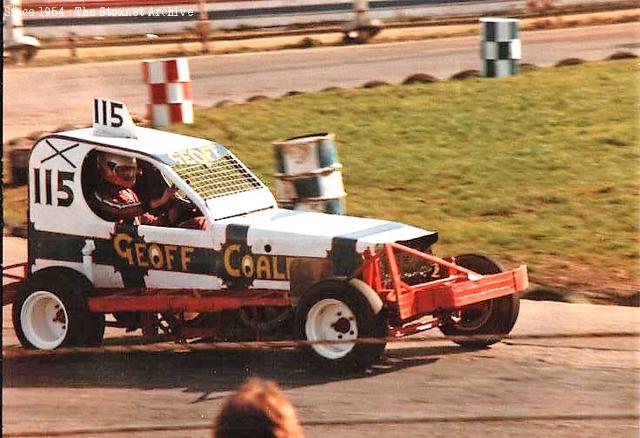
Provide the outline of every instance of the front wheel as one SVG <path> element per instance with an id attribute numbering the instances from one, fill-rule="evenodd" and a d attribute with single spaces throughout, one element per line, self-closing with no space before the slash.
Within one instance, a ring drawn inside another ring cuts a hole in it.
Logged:
<path id="1" fill-rule="evenodd" d="M 511 331 L 517 319 L 519 312 L 519 297 L 516 293 L 497 298 L 462 307 L 459 312 L 450 315 L 444 322 L 440 329 L 445 335 L 453 337 L 453 341 L 464 347 L 473 348 L 481 348 L 498 342 Z M 456 264 L 483 275 L 497 274 L 504 271 L 503 266 L 488 256 L 477 254 L 468 254 L 456 256 Z M 465 335 L 470 337 L 465 339 Z"/>
<path id="2" fill-rule="evenodd" d="M 366 368 L 380 358 L 386 343 L 356 343 L 359 338 L 383 338 L 386 334 L 386 322 L 382 313 L 374 314 L 370 304 L 359 291 L 343 281 L 325 281 L 317 284 L 304 294 L 296 307 L 295 328 L 299 339 L 311 341 L 331 341 L 331 343 L 316 343 L 304 347 L 304 352 L 314 359 L 319 360 L 322 364 L 342 368 Z"/>

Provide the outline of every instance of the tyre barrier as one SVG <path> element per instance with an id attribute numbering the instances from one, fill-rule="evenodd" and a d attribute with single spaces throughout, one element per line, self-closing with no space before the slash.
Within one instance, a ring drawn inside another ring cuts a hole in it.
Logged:
<path id="1" fill-rule="evenodd" d="M 425 73 L 418 73 L 409 76 L 401 83 L 404 85 L 408 85 L 420 83 L 433 83 L 439 80 L 435 77 Z"/>
<path id="2" fill-rule="evenodd" d="M 450 77 L 451 80 L 463 80 L 471 78 L 476 78 L 480 77 L 480 71 L 478 70 L 472 69 L 470 70 L 464 70 L 455 74 Z"/>
<path id="3" fill-rule="evenodd" d="M 327 133 L 315 133 L 273 142 L 277 172 L 275 176 L 278 201 L 283 208 L 307 211 L 315 211 L 333 214 L 344 214 L 345 210 L 344 196 L 346 196 L 342 179 L 342 166 L 338 160 L 333 134 Z"/>
<path id="4" fill-rule="evenodd" d="M 255 95 L 246 99 L 247 104 L 248 103 L 257 101 L 264 100 L 268 99 L 268 97 L 264 95 Z"/>
<path id="5" fill-rule="evenodd" d="M 190 77 L 188 61 L 186 58 L 175 58 L 147 61 L 143 61 L 142 66 L 144 82 L 149 86 L 148 117 L 154 127 L 165 126 L 175 123 L 193 123 L 194 120 Z"/>
<path id="6" fill-rule="evenodd" d="M 518 74 L 518 64 L 521 57 L 521 42 L 519 38 L 518 27 L 519 20 L 509 18 L 487 17 L 480 19 L 482 39 L 481 48 L 481 76 L 486 77 L 495 77 L 512 76 Z"/>
<path id="7" fill-rule="evenodd" d="M 235 102 L 231 100 L 225 99 L 226 100 L 222 100 L 213 105 L 213 107 L 218 108 L 222 108 L 231 106 L 236 105 L 236 102 Z"/>
<path id="8" fill-rule="evenodd" d="M 585 61 L 579 58 L 567 58 L 557 62 L 554 66 L 554 67 L 558 67 L 571 66 L 583 64 Z"/>
<path id="9" fill-rule="evenodd" d="M 540 68 L 534 64 L 530 63 L 521 63 L 519 67 L 520 71 L 523 72 L 538 70 Z"/>
<path id="10" fill-rule="evenodd" d="M 372 89 L 384 86 L 389 86 L 390 84 L 386 82 L 377 80 L 372 80 L 374 81 L 365 82 L 367 83 L 363 84 L 361 88 L 366 89 Z"/>
<path id="11" fill-rule="evenodd" d="M 574 301 L 571 295 L 568 291 L 551 288 L 540 286 L 536 287 L 531 287 L 526 291 L 522 294 L 521 298 L 534 301 L 548 301 L 570 303 Z"/>
<path id="12" fill-rule="evenodd" d="M 631 59 L 635 59 L 639 56 L 631 52 L 625 51 L 617 51 L 605 59 L 608 60 L 612 60 Z"/>

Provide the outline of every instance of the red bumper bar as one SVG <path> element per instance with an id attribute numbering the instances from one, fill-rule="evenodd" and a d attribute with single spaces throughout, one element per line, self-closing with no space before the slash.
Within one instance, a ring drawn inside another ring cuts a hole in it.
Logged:
<path id="1" fill-rule="evenodd" d="M 472 304 L 520 292 L 528 288 L 528 280 L 526 266 L 521 266 L 515 270 L 493 275 L 487 275 L 475 280 L 445 282 L 433 285 L 428 283 L 410 287 L 398 295 L 398 306 L 401 319 L 407 319 L 420 315 L 431 314 L 436 311 L 453 310 Z"/>
<path id="2" fill-rule="evenodd" d="M 398 244 L 386 244 L 384 252 L 392 281 L 393 290 L 379 290 L 388 300 L 397 302 L 399 315 L 402 320 L 412 319 L 440 311 L 449 311 L 480 302 L 513 294 L 523 291 L 528 287 L 528 278 L 526 266 L 521 266 L 514 270 L 491 275 L 481 275 L 453 263 Z M 449 273 L 449 277 L 415 285 L 409 285 L 402 281 L 396 257 L 395 250 L 439 265 Z M 377 257 L 367 256 L 369 265 L 378 263 Z"/>

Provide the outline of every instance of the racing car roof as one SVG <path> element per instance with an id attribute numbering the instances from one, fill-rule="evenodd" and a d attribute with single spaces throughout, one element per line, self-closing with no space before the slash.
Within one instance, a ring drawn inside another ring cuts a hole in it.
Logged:
<path id="1" fill-rule="evenodd" d="M 213 150 L 219 155 L 225 155 L 229 152 L 220 145 L 210 140 L 136 126 L 125 104 L 110 99 L 100 98 L 94 98 L 93 124 L 92 128 L 88 128 L 66 131 L 49 136 L 81 141 L 99 146 L 106 146 L 125 152 L 129 152 L 146 155 L 169 165 L 172 160 L 167 155 L 180 151 L 214 145 Z"/>
<path id="2" fill-rule="evenodd" d="M 95 135 L 93 128 L 86 128 L 61 132 L 54 135 L 79 140 L 97 145 L 106 146 L 124 151 L 146 155 L 159 160 L 163 161 L 162 156 L 174 152 L 182 150 L 200 147 L 212 144 L 211 140 L 204 139 L 152 129 L 137 126 L 136 129 L 137 138 L 112 137 Z"/>

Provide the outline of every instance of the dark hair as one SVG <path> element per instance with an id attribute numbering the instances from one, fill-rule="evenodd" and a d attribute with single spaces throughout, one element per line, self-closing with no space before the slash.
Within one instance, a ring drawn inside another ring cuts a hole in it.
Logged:
<path id="1" fill-rule="evenodd" d="M 214 422 L 213 438 L 303 438 L 304 434 L 297 418 L 294 408 L 279 389 L 275 383 L 258 379 L 252 379 L 247 382 L 226 400 Z"/>

